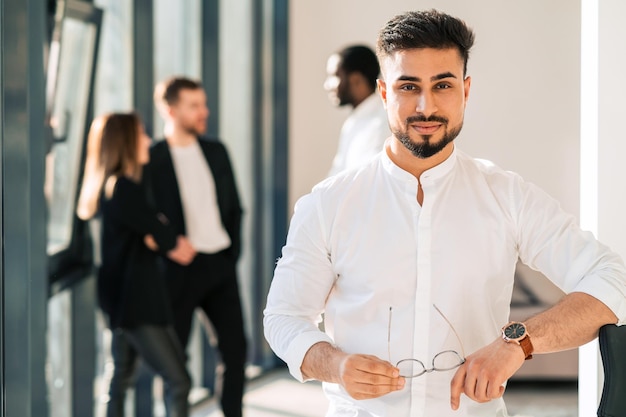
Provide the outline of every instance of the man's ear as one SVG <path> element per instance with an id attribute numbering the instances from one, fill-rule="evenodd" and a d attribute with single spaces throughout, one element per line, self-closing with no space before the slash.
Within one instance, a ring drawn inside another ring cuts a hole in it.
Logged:
<path id="1" fill-rule="evenodd" d="M 471 84 L 471 78 L 470 76 L 466 76 L 464 80 L 464 91 L 465 101 L 466 105 L 469 97 L 469 96 Z"/>
<path id="2" fill-rule="evenodd" d="M 386 84 L 384 80 L 379 78 L 376 82 L 377 84 L 378 89 L 378 93 L 382 100 L 385 106 L 385 108 L 387 103 L 386 92 Z"/>
<path id="3" fill-rule="evenodd" d="M 365 76 L 361 73 L 357 71 L 353 71 L 352 73 L 348 74 L 348 83 L 351 93 L 364 94 L 369 95 L 372 91 Z M 365 92 L 369 92 L 366 94 Z"/>
<path id="4" fill-rule="evenodd" d="M 175 114 L 175 110 L 173 106 L 168 105 L 164 107 L 164 110 L 165 114 L 170 118 L 168 119 L 173 119 Z"/>

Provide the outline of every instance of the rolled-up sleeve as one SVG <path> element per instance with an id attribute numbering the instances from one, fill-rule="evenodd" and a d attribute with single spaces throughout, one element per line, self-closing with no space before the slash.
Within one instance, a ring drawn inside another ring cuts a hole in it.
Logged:
<path id="1" fill-rule="evenodd" d="M 512 189 L 512 200 L 516 206 L 513 210 L 517 219 L 520 245 L 519 251 L 521 260 L 529 266 L 542 272 L 566 293 L 575 292 L 584 292 L 598 299 L 611 309 L 618 318 L 618 325 L 626 324 L 626 269 L 620 256 L 608 247 L 597 240 L 591 232 L 581 230 L 574 217 L 562 211 L 557 201 L 530 183 L 517 182 Z"/>
<path id="2" fill-rule="evenodd" d="M 300 368 L 303 360 L 310 347 L 319 342 L 333 343 L 332 339 L 319 329 L 326 302 L 335 280 L 328 247 L 326 224 L 321 213 L 319 193 L 314 192 L 298 200 L 290 225 L 286 243 L 282 251 L 282 255 L 277 263 L 272 283 L 268 294 L 266 307 L 264 311 L 264 332 L 269 345 L 278 356 L 287 363 L 291 374 L 299 381 L 304 381 Z"/>

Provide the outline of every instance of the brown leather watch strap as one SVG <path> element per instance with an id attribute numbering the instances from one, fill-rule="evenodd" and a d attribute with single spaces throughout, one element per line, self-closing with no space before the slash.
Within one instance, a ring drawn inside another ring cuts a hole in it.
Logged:
<path id="1" fill-rule="evenodd" d="M 519 343 L 523 351 L 525 356 L 525 360 L 528 360 L 532 358 L 532 354 L 534 350 L 534 348 L 530 339 L 529 335 L 526 335 L 526 337 L 523 337 L 520 341 L 519 339 Z"/>

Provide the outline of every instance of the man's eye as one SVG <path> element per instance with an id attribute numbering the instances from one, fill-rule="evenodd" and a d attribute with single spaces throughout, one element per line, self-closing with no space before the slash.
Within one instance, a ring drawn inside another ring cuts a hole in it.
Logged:
<path id="1" fill-rule="evenodd" d="M 437 84 L 435 88 L 438 89 L 447 89 L 452 87 L 448 84 Z"/>
<path id="2" fill-rule="evenodd" d="M 413 91 L 417 89 L 418 88 L 414 85 L 412 84 L 406 84 L 408 85 L 403 85 L 399 88 L 402 90 L 407 91 Z"/>

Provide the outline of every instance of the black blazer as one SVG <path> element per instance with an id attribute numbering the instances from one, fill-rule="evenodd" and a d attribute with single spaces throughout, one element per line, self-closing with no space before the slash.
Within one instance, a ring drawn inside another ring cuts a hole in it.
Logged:
<path id="1" fill-rule="evenodd" d="M 106 314 L 111 328 L 132 328 L 136 326 L 149 324 L 163 326 L 174 324 L 166 283 L 158 268 L 158 255 L 146 247 L 143 241 L 145 234 L 151 234 L 161 250 L 165 252 L 176 246 L 176 233 L 147 201 L 140 185 L 125 177 L 120 177 L 117 181 L 111 198 L 107 198 L 103 195 L 100 201 L 102 262 L 98 272 L 98 297 L 99 305 Z"/>
<path id="2" fill-rule="evenodd" d="M 231 246 L 228 251 L 235 261 L 239 256 L 241 248 L 241 221 L 242 211 L 233 172 L 226 148 L 218 141 L 198 138 L 199 143 L 214 178 L 219 209 L 222 222 L 231 240 Z M 148 193 L 156 206 L 170 221 L 175 230 L 180 234 L 186 235 L 186 230 L 180 194 L 169 146 L 166 140 L 160 140 L 151 147 L 149 164 L 145 167 L 144 172 L 148 186 Z"/>

